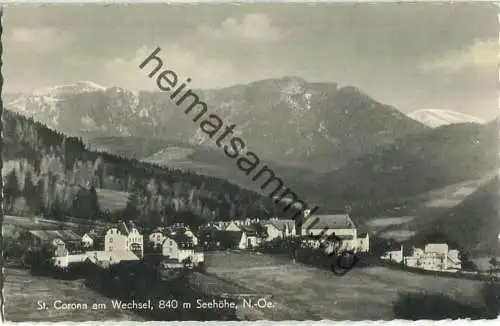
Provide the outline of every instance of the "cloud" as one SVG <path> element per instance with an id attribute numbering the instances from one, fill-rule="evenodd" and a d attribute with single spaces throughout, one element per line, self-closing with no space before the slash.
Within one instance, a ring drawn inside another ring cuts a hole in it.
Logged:
<path id="1" fill-rule="evenodd" d="M 189 85 L 193 88 L 206 88 L 227 86 L 234 74 L 234 70 L 230 63 L 217 58 L 204 57 L 184 48 L 177 44 L 170 44 L 172 45 L 160 46 L 161 50 L 158 55 L 162 59 L 163 63 L 162 69 L 169 69 L 175 72 L 179 76 L 179 80 L 185 80 L 189 77 L 193 80 Z M 132 58 L 126 58 L 116 57 L 109 61 L 104 66 L 104 76 L 108 76 L 109 80 L 103 81 L 110 85 L 120 80 L 120 85 L 115 85 L 134 90 L 157 90 L 156 80 L 148 77 L 147 67 L 141 70 L 139 66 L 156 48 L 143 46 L 137 50 Z"/>
<path id="2" fill-rule="evenodd" d="M 460 51 L 452 51 L 439 58 L 435 58 L 424 62 L 419 65 L 421 69 L 427 72 L 431 72 L 437 70 L 454 73 L 462 71 L 466 69 L 483 68 L 487 68 L 496 69 L 499 61 L 499 41 L 496 39 L 490 39 L 488 40 L 477 40 L 471 45 L 464 50 Z"/>
<path id="3" fill-rule="evenodd" d="M 214 28 L 206 26 L 203 26 L 199 28 L 200 33 L 209 38 L 221 40 L 238 40 L 243 41 L 248 40 L 269 42 L 267 41 L 274 41 L 278 39 L 280 35 L 279 30 L 273 26 L 270 20 L 266 15 L 260 14 L 248 14 L 240 21 L 233 18 L 228 18 L 223 21 L 220 26 Z"/>
<path id="4" fill-rule="evenodd" d="M 23 51 L 40 52 L 46 52 L 59 49 L 69 40 L 69 36 L 63 32 L 53 28 L 36 28 L 38 29 L 23 27 L 18 27 L 13 29 L 10 33 L 5 36 L 5 42 L 16 49 L 22 49 Z"/>

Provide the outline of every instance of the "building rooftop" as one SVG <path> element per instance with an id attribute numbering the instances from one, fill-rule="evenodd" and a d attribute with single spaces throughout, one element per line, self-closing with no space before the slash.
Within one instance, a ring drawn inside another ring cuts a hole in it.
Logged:
<path id="1" fill-rule="evenodd" d="M 109 261 L 111 260 L 116 261 L 120 260 L 121 261 L 134 261 L 139 260 L 139 257 L 130 251 L 95 251 L 91 252 L 87 252 L 88 260 L 95 263 L 102 261 Z"/>
<path id="2" fill-rule="evenodd" d="M 194 243 L 191 237 L 189 237 L 182 232 L 173 232 L 175 233 L 170 233 L 166 234 L 166 238 L 167 237 L 164 241 L 168 241 L 170 239 L 174 240 L 180 248 L 194 248 Z"/>
<path id="3" fill-rule="evenodd" d="M 348 214 L 332 214 L 330 215 L 312 215 L 306 219 L 302 226 L 302 230 L 317 229 L 344 229 L 355 228 L 355 225 L 351 219 Z"/>
<path id="4" fill-rule="evenodd" d="M 51 241 L 55 239 L 60 239 L 64 241 L 65 242 L 79 242 L 81 241 L 81 237 L 77 234 L 74 232 L 70 230 L 29 230 L 28 232 L 34 236 L 42 240 L 43 241 Z"/>
<path id="5" fill-rule="evenodd" d="M 436 244 L 434 244 L 430 243 L 432 244 L 427 244 L 424 249 L 425 252 L 428 253 L 435 253 L 444 254 L 448 252 L 448 244 L 444 243 Z"/>
<path id="6" fill-rule="evenodd" d="M 231 245 L 238 244 L 240 241 L 244 232 L 242 231 L 231 231 L 211 230 L 204 230 L 200 235 L 200 242 L 206 242 L 204 241 L 212 242 L 216 241 L 220 242 L 223 246 L 227 245 Z"/>
<path id="7" fill-rule="evenodd" d="M 262 225 L 267 225 L 271 224 L 272 225 L 277 229 L 281 231 L 285 231 L 285 228 L 288 227 L 290 231 L 295 225 L 295 221 L 291 219 L 271 219 L 267 221 L 262 221 Z"/>
<path id="8" fill-rule="evenodd" d="M 240 229 L 248 235 L 251 236 L 259 236 L 263 235 L 266 231 L 264 227 L 260 224 L 255 223 L 247 225 L 242 225 L 241 224 Z"/>

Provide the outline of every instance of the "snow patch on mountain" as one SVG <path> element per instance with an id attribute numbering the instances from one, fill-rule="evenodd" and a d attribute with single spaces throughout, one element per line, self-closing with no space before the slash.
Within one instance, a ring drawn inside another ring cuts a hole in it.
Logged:
<path id="1" fill-rule="evenodd" d="M 307 111 L 311 110 L 311 104 L 312 92 L 305 89 L 303 80 L 293 78 L 288 81 L 288 85 L 284 86 L 281 92 L 281 97 L 280 101 L 287 103 L 291 107 L 293 111 L 296 115 L 301 116 Z"/>
<path id="2" fill-rule="evenodd" d="M 409 117 L 422 123 L 432 128 L 434 128 L 445 125 L 470 122 L 482 124 L 486 122 L 479 118 L 473 116 L 458 112 L 446 110 L 436 109 L 422 109 L 408 114 Z"/>
<path id="3" fill-rule="evenodd" d="M 47 96 L 51 97 L 56 98 L 62 95 L 74 93 L 83 93 L 101 91 L 105 91 L 107 88 L 90 81 L 81 81 L 73 83 L 62 85 L 57 85 L 55 86 L 38 89 L 32 92 L 32 95 L 37 96 Z"/>
<path id="4" fill-rule="evenodd" d="M 95 122 L 91 117 L 87 115 L 83 115 L 81 118 L 81 122 L 83 126 L 90 130 L 93 130 L 97 128 L 97 126 Z"/>

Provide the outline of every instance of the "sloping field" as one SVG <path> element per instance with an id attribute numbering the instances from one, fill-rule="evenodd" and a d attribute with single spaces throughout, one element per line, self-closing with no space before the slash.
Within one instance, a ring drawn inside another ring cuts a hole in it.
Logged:
<path id="1" fill-rule="evenodd" d="M 68 221 L 59 221 L 51 220 L 35 217 L 29 217 L 5 215 L 2 227 L 2 235 L 7 238 L 10 237 L 17 237 L 20 231 L 27 229 L 68 229 L 79 232 L 83 231 L 86 232 L 91 227 L 99 229 L 106 228 L 112 225 L 112 224 L 100 221 L 98 222 L 70 217 L 69 216 Z"/>
<path id="2" fill-rule="evenodd" d="M 410 216 L 406 217 L 402 216 L 404 217 L 382 217 L 373 219 L 367 222 L 366 223 L 366 224 L 372 232 L 376 232 L 385 228 L 398 225 L 407 223 L 414 219 L 415 218 L 414 216 Z"/>
<path id="3" fill-rule="evenodd" d="M 182 161 L 187 160 L 188 156 L 193 153 L 193 148 L 186 148 L 174 146 L 170 146 L 172 147 L 167 147 L 162 149 L 154 154 L 142 159 L 143 161 L 152 163 L 168 165 L 172 162 L 178 161 Z"/>
<path id="4" fill-rule="evenodd" d="M 103 136 L 101 137 L 91 137 L 86 139 L 86 142 L 90 145 L 92 149 L 112 153 L 126 157 L 137 159 L 141 159 L 151 155 L 164 148 L 171 143 L 163 139 L 147 138 L 132 136 Z"/>
<path id="5" fill-rule="evenodd" d="M 62 227 L 75 228 L 81 226 L 80 224 L 69 222 L 62 222 L 58 221 L 32 217 L 15 216 L 9 215 L 5 215 L 4 218 L 3 227 L 8 226 L 14 226 L 24 228 L 43 228 L 58 227 Z"/>
<path id="6" fill-rule="evenodd" d="M 74 228 L 78 228 L 84 226 L 88 226 L 92 225 L 98 227 L 110 226 L 113 224 L 100 221 L 95 222 L 90 220 L 76 218 L 72 217 L 68 217 L 68 221 L 60 221 L 52 220 L 36 217 L 28 217 L 20 216 L 4 215 L 4 219 L 3 226 L 14 226 L 24 228 L 52 228 L 57 227 Z"/>
<path id="7" fill-rule="evenodd" d="M 483 283 L 477 281 L 421 275 L 380 267 L 355 268 L 345 275 L 340 277 L 329 271 L 317 269 L 300 264 L 294 264 L 284 259 L 272 256 L 230 252 L 231 253 L 206 253 L 208 273 L 214 275 L 212 288 L 221 285 L 221 291 L 227 292 L 231 290 L 235 293 L 243 291 L 255 293 L 257 297 L 272 294 L 270 301 L 276 304 L 275 308 L 261 309 L 262 317 L 272 320 L 302 320 L 313 319 L 354 320 L 377 319 L 388 320 L 394 318 L 393 304 L 397 297 L 398 292 L 428 293 L 443 294 L 460 302 L 471 303 L 479 301 L 478 290 Z"/>
<path id="8" fill-rule="evenodd" d="M 482 186 L 492 179 L 497 172 L 496 170 L 491 173 L 486 175 L 481 179 L 462 182 L 431 191 L 416 198 L 411 208 L 409 215 L 401 216 L 379 216 L 367 222 L 367 226 L 373 231 L 377 232 L 379 236 L 386 238 L 391 238 L 400 241 L 406 240 L 433 223 L 444 213 L 460 204 Z"/>
<path id="9" fill-rule="evenodd" d="M 128 192 L 115 191 L 115 190 L 97 188 L 96 190 L 98 197 L 100 208 L 103 210 L 108 210 L 112 212 L 124 209 L 126 206 L 127 201 L 129 196 Z"/>
<path id="10" fill-rule="evenodd" d="M 4 272 L 6 276 L 4 291 L 4 296 L 6 301 L 5 308 L 5 312 L 6 320 L 10 322 L 55 322 L 69 321 L 73 322 L 111 320 L 121 321 L 125 320 L 136 321 L 144 320 L 137 315 L 121 310 L 114 310 L 109 299 L 98 294 L 88 289 L 80 280 L 74 281 L 66 281 L 43 277 L 30 275 L 27 271 L 7 268 Z M 67 303 L 87 303 L 89 309 L 63 310 L 55 310 L 52 303 L 56 300 L 61 300 Z M 97 310 L 91 310 L 93 303 L 99 304 L 102 303 L 106 304 L 107 309 Z M 46 303 L 48 309 L 37 310 L 39 300 Z"/>

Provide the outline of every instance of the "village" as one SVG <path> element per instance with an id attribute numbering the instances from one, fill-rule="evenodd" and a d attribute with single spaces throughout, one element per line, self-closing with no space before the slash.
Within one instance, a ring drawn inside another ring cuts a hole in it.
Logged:
<path id="1" fill-rule="evenodd" d="M 34 253 L 44 251 L 46 263 L 60 271 L 66 271 L 81 265 L 90 265 L 104 269 L 125 262 L 138 262 L 152 256 L 159 257 L 157 266 L 158 272 L 167 278 L 175 270 L 204 268 L 206 252 L 230 250 L 243 251 L 258 251 L 271 245 L 290 246 L 294 242 L 298 247 L 328 254 L 347 252 L 373 256 L 370 250 L 370 232 L 360 232 L 348 214 L 331 214 L 329 215 L 313 215 L 308 218 L 299 230 L 294 220 L 288 219 L 273 218 L 266 220 L 255 218 L 234 219 L 229 221 L 214 221 L 201 226 L 194 231 L 190 226 L 180 223 L 158 227 L 148 230 L 140 228 L 130 221 L 125 221 L 112 225 L 93 225 L 78 231 L 71 229 L 31 226 L 22 230 L 19 235 L 17 242 L 24 251 L 22 257 L 25 267 L 33 267 L 33 262 L 29 259 Z M 380 257 L 375 257 L 380 261 L 424 270 L 442 272 L 459 272 L 462 267 L 458 250 L 449 248 L 447 243 L 428 243 L 424 249 L 412 248 L 411 255 L 404 256 L 402 244 L 399 250 L 387 251 Z"/>

